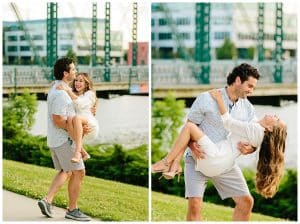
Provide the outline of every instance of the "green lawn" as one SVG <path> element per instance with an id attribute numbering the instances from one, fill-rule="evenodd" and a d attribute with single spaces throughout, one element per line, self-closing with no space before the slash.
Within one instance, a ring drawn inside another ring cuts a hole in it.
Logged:
<path id="1" fill-rule="evenodd" d="M 145 188 L 97 178 L 86 176 L 82 185 L 81 194 L 79 200 L 79 205 L 80 209 L 91 216 L 102 220 L 117 221 L 148 221 L 148 189 Z M 3 160 L 3 188 L 32 198 L 39 199 L 45 195 L 53 178 L 57 172 L 53 169 L 7 160 Z M 65 184 L 61 190 L 57 194 L 53 203 L 55 206 L 66 208 L 67 204 L 67 184 Z"/>
<path id="2" fill-rule="evenodd" d="M 148 221 L 148 189 L 140 187 L 92 177 L 86 176 L 83 183 L 79 203 L 79 207 L 86 213 L 96 218 L 109 221 Z M 39 199 L 43 197 L 47 191 L 52 179 L 57 172 L 53 169 L 7 160 L 3 160 L 3 188 L 29 197 Z M 152 221 L 185 221 L 187 206 L 187 200 L 183 198 L 154 192 L 152 192 Z M 232 216 L 233 209 L 226 207 L 209 203 L 204 203 L 202 212 L 204 220 L 211 221 L 230 221 Z M 57 206 L 65 208 L 67 205 L 67 193 L 66 184 L 57 194 L 53 203 Z M 284 220 L 254 213 L 251 215 L 251 221 L 284 221 Z"/>
<path id="3" fill-rule="evenodd" d="M 170 195 L 162 194 L 163 193 L 152 192 L 152 221 L 185 221 L 187 210 L 187 200 L 183 198 Z M 233 209 L 228 207 L 223 206 L 210 203 L 204 203 L 202 211 L 203 221 L 231 221 L 232 217 Z M 251 221 L 284 221 L 283 219 L 275 218 L 269 216 L 263 215 L 256 213 L 252 213 L 251 217 Z"/>

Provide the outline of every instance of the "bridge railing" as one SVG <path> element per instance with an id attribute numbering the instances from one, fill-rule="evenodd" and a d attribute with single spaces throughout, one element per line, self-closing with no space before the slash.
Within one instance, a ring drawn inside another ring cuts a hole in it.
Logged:
<path id="1" fill-rule="evenodd" d="M 201 70 L 201 63 L 178 61 L 180 60 L 153 60 L 152 71 L 152 78 L 154 87 L 164 85 L 196 85 L 200 83 L 196 78 L 196 74 L 200 74 Z M 260 83 L 274 83 L 273 75 L 275 67 L 275 62 L 271 61 L 266 61 L 258 63 L 251 61 L 246 61 L 221 60 L 217 61 L 212 61 L 210 65 L 210 84 L 225 84 L 227 75 L 231 72 L 234 67 L 244 62 L 246 62 L 256 67 L 259 71 L 261 75 Z M 282 77 L 282 83 L 297 83 L 297 60 L 291 60 L 289 61 L 283 61 L 282 64 L 283 68 Z"/>
<path id="2" fill-rule="evenodd" d="M 31 85 L 48 84 L 52 81 L 46 78 L 51 77 L 52 69 L 43 67 L 35 66 L 3 66 L 3 87 Z M 134 67 L 130 66 L 111 66 L 110 68 L 111 72 L 110 77 L 110 82 L 128 82 L 131 77 L 131 82 L 142 83 L 146 83 L 149 79 L 149 75 L 148 66 L 138 66 Z M 91 77 L 94 83 L 98 83 L 105 82 L 104 75 L 104 71 L 105 67 L 103 66 L 92 67 L 86 66 L 78 66 L 77 68 L 78 72 L 87 72 Z"/>

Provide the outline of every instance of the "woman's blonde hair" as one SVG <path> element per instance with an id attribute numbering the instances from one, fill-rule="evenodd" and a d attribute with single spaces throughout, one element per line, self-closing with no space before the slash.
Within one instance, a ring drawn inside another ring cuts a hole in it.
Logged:
<path id="1" fill-rule="evenodd" d="M 285 142 L 287 134 L 286 130 L 286 126 L 283 127 L 275 126 L 272 132 L 266 131 L 260 150 L 259 155 L 259 160 L 257 166 L 256 181 L 255 182 L 256 187 L 256 191 L 264 197 L 267 198 L 272 198 L 276 193 L 278 189 L 279 184 L 284 171 L 284 160 Z"/>
<path id="2" fill-rule="evenodd" d="M 79 73 L 75 76 L 78 77 L 80 75 L 82 76 L 85 82 L 85 86 L 84 93 L 89 90 L 93 90 L 93 84 L 91 80 L 91 79 L 87 73 Z M 77 93 L 77 91 L 75 87 L 75 79 L 72 84 L 72 88 L 73 92 Z"/>

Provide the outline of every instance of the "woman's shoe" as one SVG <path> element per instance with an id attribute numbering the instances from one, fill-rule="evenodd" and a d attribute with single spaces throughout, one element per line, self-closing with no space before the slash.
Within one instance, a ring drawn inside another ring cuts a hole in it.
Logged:
<path id="1" fill-rule="evenodd" d="M 170 167 L 170 164 L 168 163 L 166 158 L 165 158 L 161 160 L 152 165 L 151 168 L 152 173 L 164 172 L 168 172 Z"/>
<path id="2" fill-rule="evenodd" d="M 75 153 L 72 159 L 71 160 L 72 163 L 79 163 L 81 158 L 81 153 L 79 152 L 75 152 Z"/>
<path id="3" fill-rule="evenodd" d="M 178 176 L 178 181 L 179 183 L 181 172 L 182 174 L 182 168 L 179 161 L 173 161 L 172 165 L 171 166 L 169 171 L 167 172 L 163 172 L 162 176 L 166 179 L 168 179 L 166 180 L 173 179 L 177 174 Z"/>

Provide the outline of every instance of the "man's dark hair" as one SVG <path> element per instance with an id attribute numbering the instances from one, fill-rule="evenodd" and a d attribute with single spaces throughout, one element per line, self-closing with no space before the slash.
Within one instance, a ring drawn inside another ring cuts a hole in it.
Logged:
<path id="1" fill-rule="evenodd" d="M 61 58 L 57 60 L 54 66 L 54 75 L 56 80 L 62 80 L 62 79 L 64 75 L 63 73 L 65 72 L 69 72 L 70 70 L 70 64 L 75 62 L 70 58 L 66 57 L 62 58 Z"/>
<path id="2" fill-rule="evenodd" d="M 230 85 L 235 82 L 236 78 L 236 77 L 240 77 L 241 82 L 247 81 L 249 77 L 250 76 L 258 80 L 260 76 L 260 75 L 257 69 L 254 67 L 246 63 L 242 63 L 242 64 L 234 68 L 231 73 L 227 76 L 227 84 Z"/>

